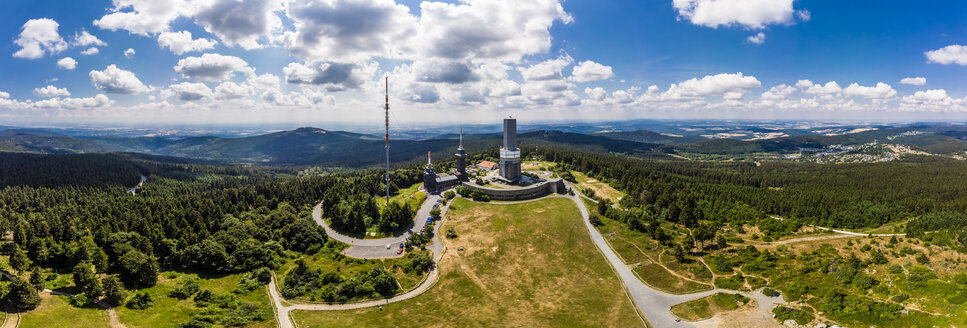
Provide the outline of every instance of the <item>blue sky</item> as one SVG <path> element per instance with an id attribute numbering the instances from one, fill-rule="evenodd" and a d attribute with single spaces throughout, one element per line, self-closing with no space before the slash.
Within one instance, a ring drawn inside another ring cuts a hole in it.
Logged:
<path id="1" fill-rule="evenodd" d="M 513 1 L 475 0 L 445 2 L 373 0 L 192 0 L 36 1 L 12 0 L 0 17 L 0 123 L 93 123 L 120 124 L 149 121 L 164 123 L 309 123 L 366 122 L 379 115 L 383 75 L 390 75 L 394 121 L 486 122 L 504 114 L 534 120 L 606 120 L 632 118 L 762 118 L 836 120 L 965 120 L 967 108 L 967 3 L 960 1 L 930 2 L 930 6 L 896 1 L 678 0 Z"/>

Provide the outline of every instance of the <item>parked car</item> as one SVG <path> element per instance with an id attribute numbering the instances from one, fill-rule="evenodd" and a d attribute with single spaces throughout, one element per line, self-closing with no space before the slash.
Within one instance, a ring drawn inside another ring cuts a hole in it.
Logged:
<path id="1" fill-rule="evenodd" d="M 396 254 L 402 254 L 403 250 L 403 248 L 401 248 L 397 250 Z"/>
<path id="2" fill-rule="evenodd" d="M 399 245 L 399 249 L 403 249 L 404 247 L 404 243 L 400 243 Z"/>
<path id="3" fill-rule="evenodd" d="M 390 249 L 392 244 L 387 244 L 386 249 Z"/>

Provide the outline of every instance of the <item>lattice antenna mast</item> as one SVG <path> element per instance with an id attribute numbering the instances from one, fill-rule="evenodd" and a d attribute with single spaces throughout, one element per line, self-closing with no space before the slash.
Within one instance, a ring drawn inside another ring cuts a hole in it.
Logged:
<path id="1" fill-rule="evenodd" d="M 385 143 L 386 167 L 386 173 L 385 177 L 386 183 L 386 200 L 388 206 L 390 199 L 390 170 L 389 151 L 390 147 L 389 142 L 389 118 L 388 83 L 388 76 L 385 76 Z"/>

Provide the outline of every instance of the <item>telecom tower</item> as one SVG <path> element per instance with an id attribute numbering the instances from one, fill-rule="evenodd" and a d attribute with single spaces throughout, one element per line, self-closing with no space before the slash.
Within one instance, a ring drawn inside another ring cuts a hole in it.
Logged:
<path id="1" fill-rule="evenodd" d="M 386 184 L 386 198 L 387 204 L 389 204 L 390 198 L 390 176 L 389 145 L 389 117 L 388 113 L 389 109 L 388 94 L 388 76 L 385 76 L 385 142 L 386 164 L 386 172 L 385 176 Z"/>

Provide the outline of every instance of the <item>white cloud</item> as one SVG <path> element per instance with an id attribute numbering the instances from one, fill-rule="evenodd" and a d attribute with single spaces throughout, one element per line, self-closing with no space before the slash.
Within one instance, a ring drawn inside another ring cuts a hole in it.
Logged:
<path id="1" fill-rule="evenodd" d="M 466 63 L 446 60 L 422 60 L 416 62 L 412 65 L 413 73 L 417 81 L 424 82 L 441 83 L 458 84 L 470 82 L 479 81 L 481 77 L 470 64 Z"/>
<path id="2" fill-rule="evenodd" d="M 504 79 L 494 83 L 488 83 L 489 90 L 486 94 L 491 97 L 502 98 L 521 95 L 521 86 L 516 82 L 512 80 L 508 80 Z"/>
<path id="3" fill-rule="evenodd" d="M 106 46 L 106 43 L 95 36 L 84 30 L 79 33 L 75 34 L 72 46 L 82 47 L 91 46 Z"/>
<path id="4" fill-rule="evenodd" d="M 903 97 L 900 105 L 900 109 L 911 111 L 962 111 L 967 110 L 963 105 L 967 102 L 967 98 L 957 99 L 950 97 L 944 89 L 929 89 L 931 90 L 917 91 L 912 95 L 908 95 Z"/>
<path id="5" fill-rule="evenodd" d="M 212 97 L 213 95 L 212 91 L 208 86 L 203 83 L 196 83 L 185 82 L 177 84 L 171 85 L 169 87 L 171 94 L 177 96 L 177 99 L 183 101 L 194 101 Z"/>
<path id="6" fill-rule="evenodd" d="M 56 54 L 66 49 L 68 45 L 58 33 L 59 24 L 54 20 L 47 18 L 28 20 L 22 27 L 20 34 L 14 43 L 22 48 L 12 55 L 17 58 L 36 59 L 40 58 L 47 54 Z"/>
<path id="7" fill-rule="evenodd" d="M 254 88 L 250 85 L 244 84 L 240 85 L 232 82 L 224 82 L 216 86 L 214 96 L 217 99 L 235 99 L 251 97 L 255 92 Z"/>
<path id="8" fill-rule="evenodd" d="M 311 64 L 291 63 L 282 69 L 287 83 L 318 85 L 322 86 L 328 91 L 340 91 L 348 89 L 357 89 L 364 83 L 373 76 L 378 68 L 378 64 L 372 63 L 368 64 L 323 62 Z"/>
<path id="9" fill-rule="evenodd" d="M 64 69 L 71 70 L 75 69 L 77 65 L 77 61 L 70 57 L 65 57 L 57 61 L 57 65 L 61 68 Z"/>
<path id="10" fill-rule="evenodd" d="M 762 99 L 771 100 L 779 100 L 786 99 L 790 95 L 796 91 L 796 88 L 785 84 L 780 84 L 763 93 L 761 96 Z"/>
<path id="11" fill-rule="evenodd" d="M 45 98 L 60 97 L 67 97 L 72 94 L 65 88 L 58 88 L 52 85 L 48 85 L 43 88 L 36 88 L 32 91 L 36 96 Z"/>
<path id="12" fill-rule="evenodd" d="M 940 49 L 924 52 L 927 58 L 929 63 L 937 63 L 945 65 L 955 64 L 962 65 L 967 65 L 967 46 L 959 45 L 950 45 Z"/>
<path id="13" fill-rule="evenodd" d="M 229 79 L 234 72 L 242 72 L 248 75 L 254 74 L 254 69 L 250 68 L 246 62 L 238 57 L 209 53 L 204 54 L 200 57 L 189 57 L 181 59 L 174 68 L 175 71 L 185 78 L 191 78 L 203 81 L 220 81 Z"/>
<path id="14" fill-rule="evenodd" d="M 6 92 L 0 91 L 0 99 L 9 99 L 10 95 L 10 94 Z"/>
<path id="15" fill-rule="evenodd" d="M 629 104 L 635 102 L 634 94 L 641 88 L 637 87 L 632 87 L 627 90 L 617 90 L 612 93 L 612 97 L 610 101 L 616 104 Z"/>
<path id="16" fill-rule="evenodd" d="M 573 69 L 571 76 L 568 80 L 578 82 L 585 82 L 603 80 L 609 79 L 614 76 L 612 67 L 603 65 L 589 60 L 577 64 Z"/>
<path id="17" fill-rule="evenodd" d="M 217 43 L 217 41 L 204 38 L 192 39 L 192 34 L 187 31 L 182 31 L 178 32 L 167 32 L 161 33 L 158 37 L 158 43 L 160 47 L 167 48 L 174 54 L 181 55 L 188 52 L 201 51 L 214 48 Z"/>
<path id="18" fill-rule="evenodd" d="M 348 62 L 368 59 L 373 56 L 394 57 L 400 52 L 400 47 L 409 44 L 409 39 L 414 33 L 416 25 L 416 18 L 410 14 L 407 7 L 392 0 L 290 0 L 285 4 L 287 14 L 295 27 L 295 31 L 286 32 L 283 37 L 283 42 L 292 55 L 306 61 L 327 61 Z"/>
<path id="19" fill-rule="evenodd" d="M 525 81 L 536 81 L 559 80 L 563 80 L 563 72 L 564 68 L 572 64 L 574 60 L 566 54 L 555 59 L 545 61 L 526 68 L 517 67 Z"/>
<path id="20" fill-rule="evenodd" d="M 169 24 L 180 16 L 190 16 L 198 10 L 195 1 L 187 0 L 113 0 L 113 7 L 110 13 L 93 22 L 94 26 L 114 31 L 121 29 L 126 30 L 131 33 L 147 36 L 168 30 Z"/>
<path id="21" fill-rule="evenodd" d="M 895 97 L 897 93 L 891 86 L 885 83 L 878 82 L 874 87 L 861 86 L 856 83 L 851 84 L 843 90 L 843 93 L 848 96 L 855 96 L 873 99 L 883 99 Z"/>
<path id="22" fill-rule="evenodd" d="M 124 56 L 127 58 L 132 58 L 136 53 L 136 52 L 133 48 L 129 48 L 124 52 Z"/>
<path id="23" fill-rule="evenodd" d="M 584 91 L 588 98 L 598 101 L 603 101 L 607 96 L 607 91 L 601 87 L 597 87 L 593 89 L 589 87 L 587 87 Z"/>
<path id="24" fill-rule="evenodd" d="M 926 79 L 923 77 L 907 77 L 900 80 L 900 84 L 904 84 L 921 86 L 926 84 Z"/>
<path id="25" fill-rule="evenodd" d="M 262 47 L 258 41 L 262 36 L 267 35 L 273 27 L 281 27 L 281 22 L 273 12 L 281 8 L 281 2 L 277 0 L 249 0 L 245 1 L 231 0 L 216 0 L 209 6 L 201 9 L 195 16 L 195 21 L 209 32 L 215 35 L 227 45 L 232 46 L 237 45 L 248 50 Z"/>
<path id="26" fill-rule="evenodd" d="M 692 24 L 710 27 L 741 25 L 747 28 L 760 29 L 767 25 L 780 24 L 791 24 L 795 22 L 794 16 L 796 12 L 793 7 L 793 0 L 673 0 L 672 5 L 678 11 L 679 17 L 689 20 Z M 798 16 L 804 21 L 808 20 L 809 14 L 803 10 Z"/>
<path id="27" fill-rule="evenodd" d="M 762 32 L 758 32 L 757 34 L 747 37 L 747 41 L 754 44 L 760 45 L 764 43 L 765 41 L 766 35 Z"/>
<path id="28" fill-rule="evenodd" d="M 549 29 L 557 20 L 568 24 L 574 19 L 566 13 L 558 0 L 503 1 L 497 0 L 479 0 L 477 1 L 462 1 L 455 4 L 451 3 L 423 1 L 420 6 L 421 15 L 419 24 L 421 53 L 431 57 L 440 57 L 454 59 L 495 59 L 507 62 L 517 62 L 525 55 L 547 52 L 551 45 L 551 37 Z"/>
<path id="29" fill-rule="evenodd" d="M 38 101 L 30 104 L 33 108 L 43 109 L 47 108 L 58 109 L 90 109 L 107 107 L 114 103 L 113 101 L 103 94 L 98 94 L 93 97 L 83 98 L 55 98 Z"/>
<path id="30" fill-rule="evenodd" d="M 94 55 L 99 53 L 99 49 L 95 47 L 91 47 L 81 52 L 82 55 Z"/>
<path id="31" fill-rule="evenodd" d="M 112 64 L 103 71 L 91 70 L 89 76 L 95 89 L 102 90 L 108 93 L 127 94 L 134 94 L 147 91 L 148 89 L 132 72 L 120 69 Z"/>
<path id="32" fill-rule="evenodd" d="M 829 95 L 836 94 L 842 92 L 842 88 L 834 81 L 828 81 L 825 85 L 815 84 L 808 80 L 800 80 L 796 85 L 797 87 L 806 89 L 803 91 L 808 94 L 821 95 Z"/>
<path id="33" fill-rule="evenodd" d="M 694 78 L 672 85 L 666 92 L 664 97 L 668 99 L 677 99 L 693 97 L 721 96 L 727 99 L 737 99 L 742 97 L 747 89 L 756 88 L 761 87 L 761 82 L 753 76 L 745 76 L 740 72 L 732 74 L 725 73 L 714 75 L 706 76 L 700 79 Z"/>

